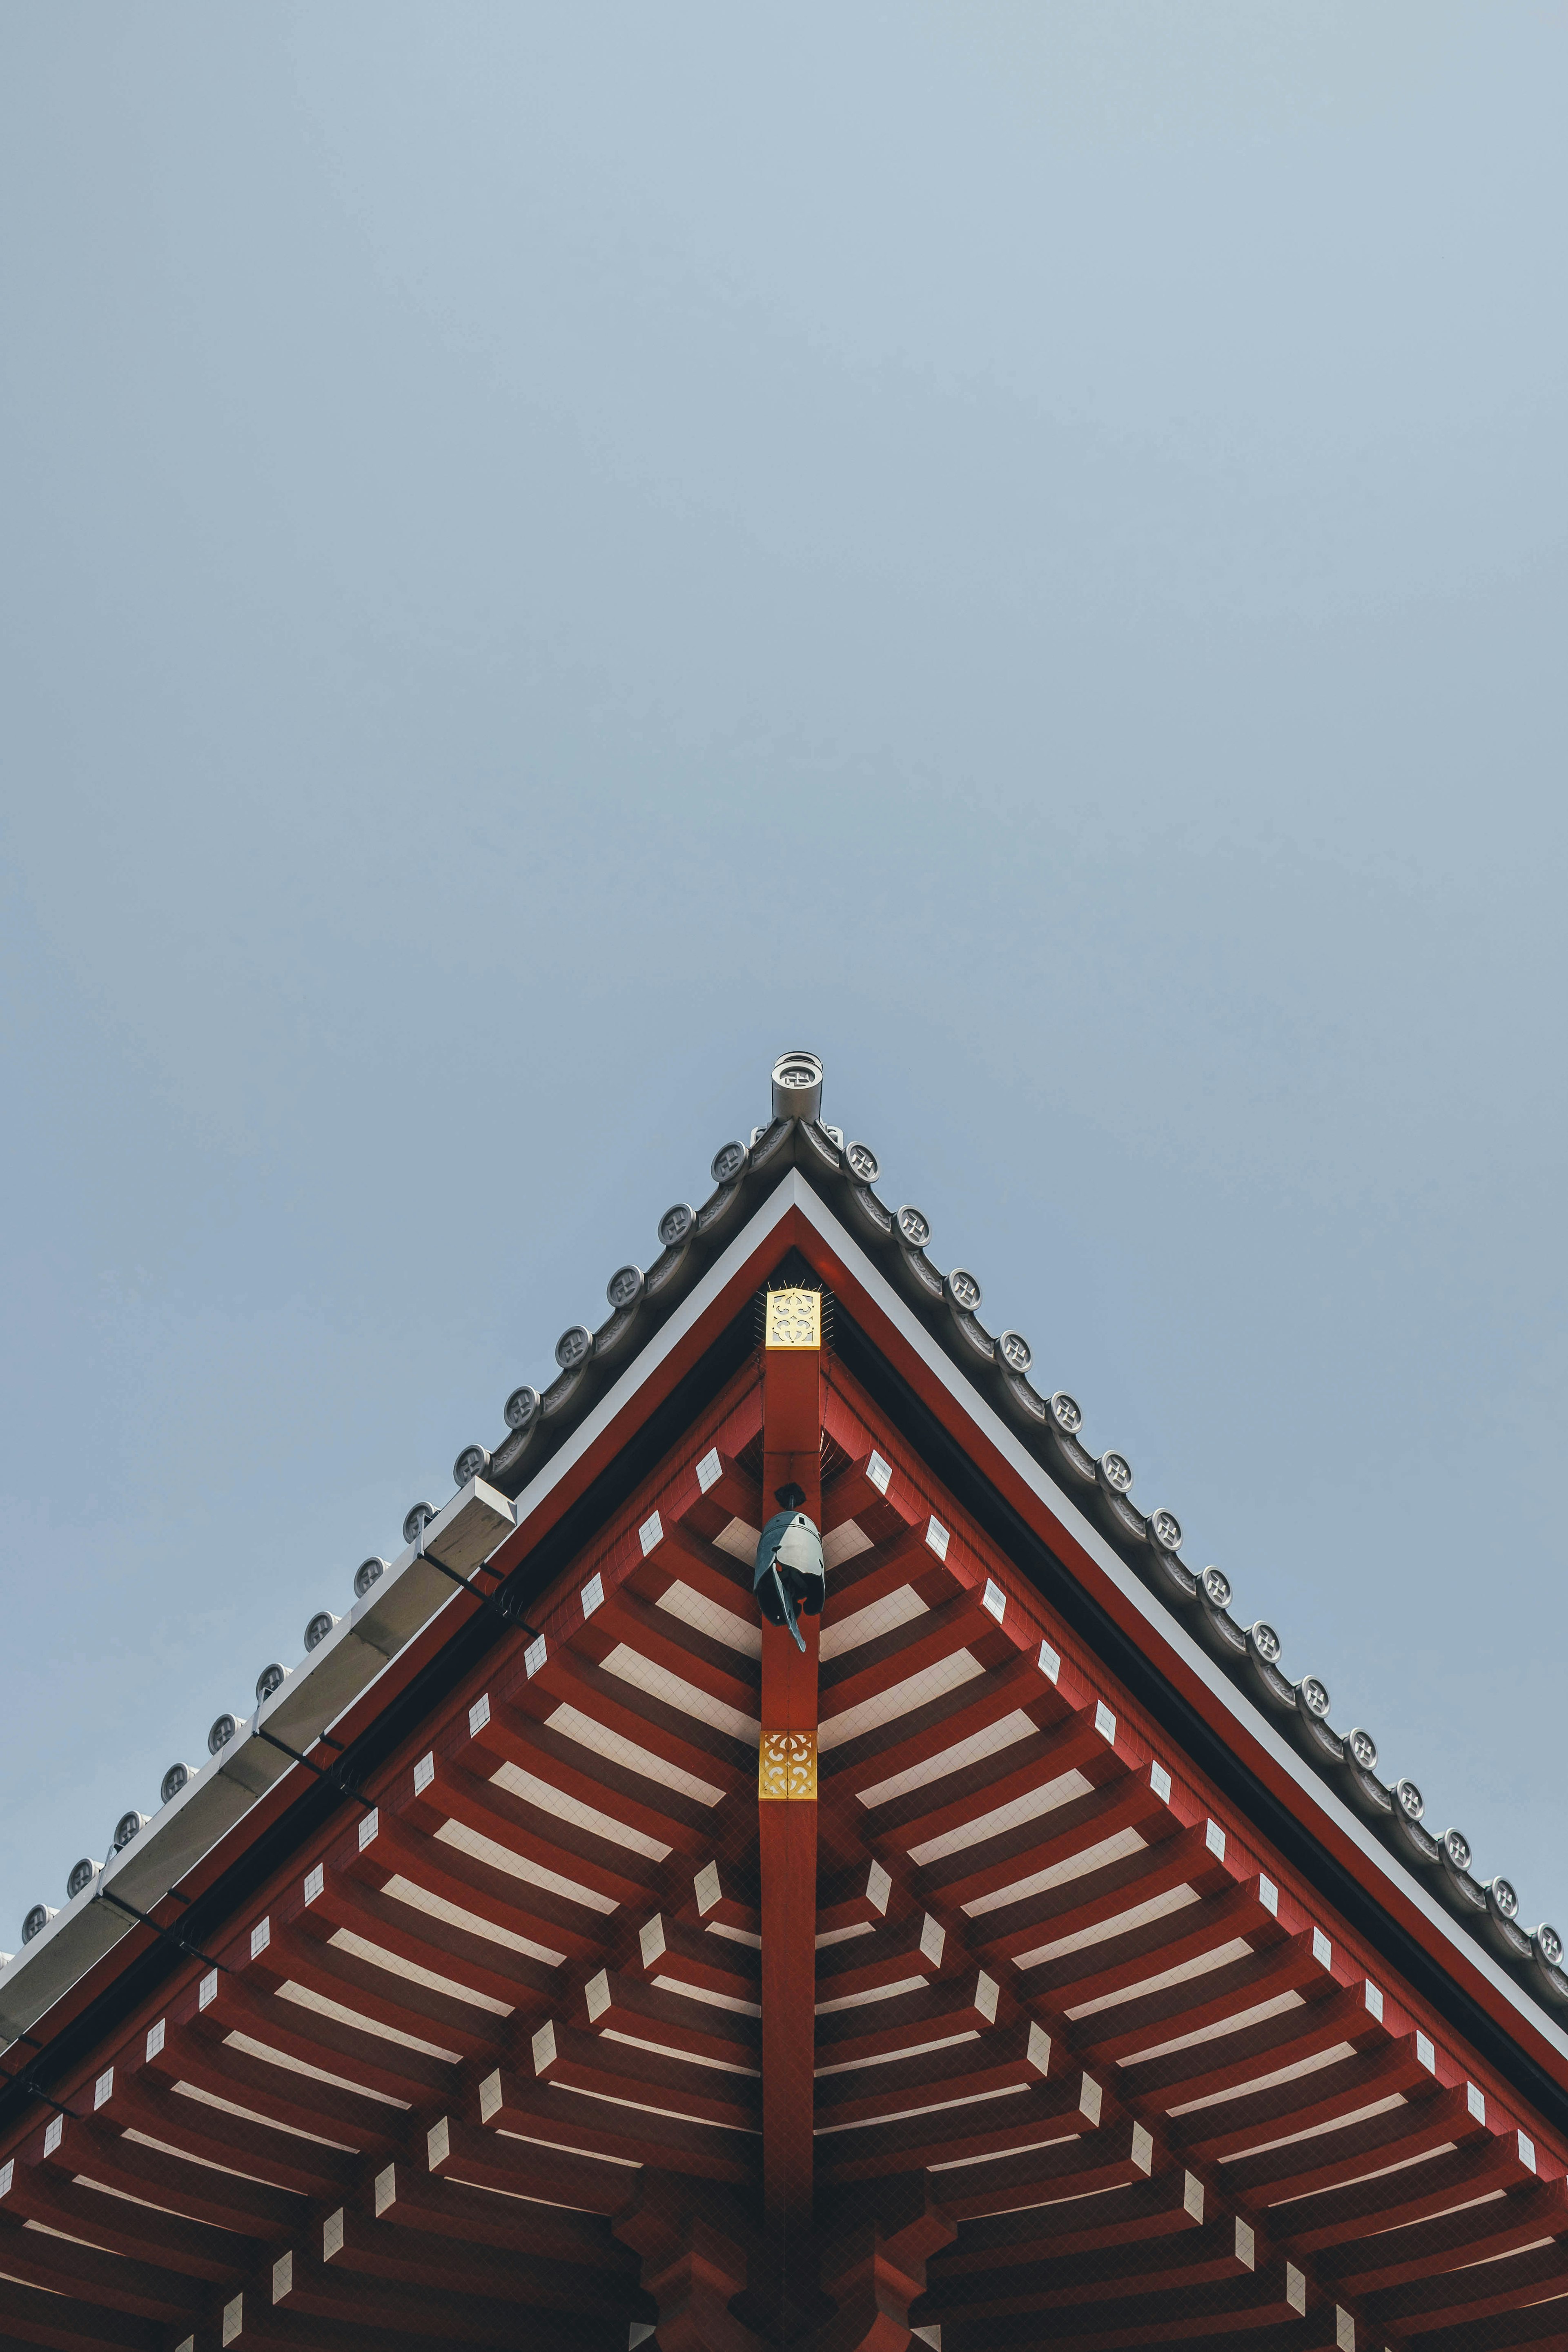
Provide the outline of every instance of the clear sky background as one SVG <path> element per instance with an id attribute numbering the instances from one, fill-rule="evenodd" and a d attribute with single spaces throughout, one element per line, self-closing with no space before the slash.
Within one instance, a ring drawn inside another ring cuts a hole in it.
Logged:
<path id="1" fill-rule="evenodd" d="M 1421 0 L 906 0 L 906 5 L 106 5 L 8 8 L 0 23 L 0 740 L 5 797 L 0 1943 L 206 1733 L 397 1528 L 552 1352 L 674 1200 L 702 1198 L 714 1148 L 767 1116 L 769 1063 L 791 1044 L 824 1055 L 827 1115 L 877 1149 L 889 1196 L 926 1209 L 939 1265 L 963 1261 L 1138 1480 L 1334 1700 L 1540 1917 L 1568 1923 L 1562 1749 L 1565 1652 L 1563 968 L 1568 7 Z"/>

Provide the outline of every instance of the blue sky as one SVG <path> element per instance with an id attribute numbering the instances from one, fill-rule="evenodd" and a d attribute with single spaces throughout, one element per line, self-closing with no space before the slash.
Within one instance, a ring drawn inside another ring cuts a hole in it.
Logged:
<path id="1" fill-rule="evenodd" d="M 765 1115 L 771 1058 L 795 1043 L 824 1055 L 827 1115 L 864 1138 L 1036 1356 L 1237 1590 L 1333 1698 L 1540 1916 L 1568 1920 L 1558 1756 L 1563 1648 L 1563 729 L 1568 18 L 1561 6 L 1123 2 L 654 9 L 271 5 L 12 10 L 0 35 L 0 719 L 5 1132 L 0 1944 L 252 1685 L 448 1470 L 627 1257 L 647 1263 L 663 1207 L 701 1194 L 713 1149 Z"/>

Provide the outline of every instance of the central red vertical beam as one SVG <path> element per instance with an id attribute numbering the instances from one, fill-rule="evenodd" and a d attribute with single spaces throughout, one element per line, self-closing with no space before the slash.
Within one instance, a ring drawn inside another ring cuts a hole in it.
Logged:
<path id="1" fill-rule="evenodd" d="M 786 1629 L 763 1624 L 762 1751 L 759 1762 L 759 1824 L 762 1878 L 762 1988 L 763 2188 L 768 2235 L 787 2289 L 791 2242 L 805 2255 L 812 2212 L 817 1817 L 816 1756 L 819 1620 L 803 1617 L 804 1655 Z M 821 1349 L 799 1343 L 797 1320 L 787 1343 L 764 1349 L 764 1509 L 773 1510 L 777 1488 L 793 1482 L 805 1493 L 805 1511 L 821 1526 Z"/>

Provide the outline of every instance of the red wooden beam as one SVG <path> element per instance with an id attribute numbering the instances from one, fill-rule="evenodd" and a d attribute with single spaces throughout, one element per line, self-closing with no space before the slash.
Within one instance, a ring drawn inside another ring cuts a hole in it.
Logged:
<path id="1" fill-rule="evenodd" d="M 357 2092 L 265 2061 L 196 2025 L 169 2026 L 163 2047 L 142 2071 L 163 2075 L 171 2086 L 180 2081 L 281 2125 L 289 2135 L 305 2134 L 361 2151 L 392 2151 L 402 2136 L 401 2109 Z M 182 2098 L 181 2106 L 198 2104 Z"/>
<path id="2" fill-rule="evenodd" d="M 1362 2295 L 1426 2280 L 1455 2268 L 1490 2262 L 1499 2255 L 1522 2249 L 1547 2236 L 1561 2238 L 1568 2227 L 1568 2204 L 1561 2179 L 1374 2236 L 1355 2245 L 1327 2270 L 1336 2284 L 1349 2294 Z"/>
<path id="3" fill-rule="evenodd" d="M 611 1904 L 646 1905 L 658 1899 L 663 1877 L 659 1864 L 593 1829 L 542 1812 L 539 1805 L 498 1784 L 494 1779 L 432 1751 L 421 1765 L 417 1795 L 405 1811 L 411 1824 L 435 1832 L 447 1820 L 455 1821 L 519 1858 L 549 1871 Z"/>
<path id="4" fill-rule="evenodd" d="M 761 2025 L 755 2018 L 648 1981 L 627 1971 L 605 1969 L 586 1981 L 582 2002 L 571 2011 L 571 2022 L 581 2031 L 616 2035 L 676 2053 L 685 2053 L 721 2066 L 756 2073 L 761 2060 Z"/>
<path id="5" fill-rule="evenodd" d="M 287 1969 L 276 1972 L 254 1964 L 243 1971 L 219 1976 L 203 2016 L 205 2032 L 239 2032 L 264 2045 L 342 2078 L 368 2093 L 377 2093 L 407 2105 L 449 2099 L 456 2086 L 456 2063 L 417 2052 L 373 2031 L 325 2015 L 307 2004 L 279 1998 L 279 1988 L 288 1980 Z"/>
<path id="6" fill-rule="evenodd" d="M 68 2146 L 64 2137 L 47 2163 L 68 2177 L 79 2173 L 114 2191 L 122 2202 L 142 2198 L 174 2213 L 249 2240 L 282 2240 L 303 2226 L 308 2210 L 305 2195 L 222 2168 L 219 2161 L 190 2159 L 128 2138 L 105 2120 L 79 2120 L 68 2124 Z M 162 2119 L 151 2102 L 139 2111 L 146 2119 L 140 2127 L 152 2133 Z M 179 2117 L 173 2116 L 158 2137 L 175 2146 Z M 223 2164 L 235 2167 L 244 2161 L 242 2153 L 230 2147 Z M 132 2106 L 122 2118 L 132 2125 L 138 2111 Z M 178 2106 L 188 2111 L 195 2104 L 183 2099 Z"/>
<path id="7" fill-rule="evenodd" d="M 1291 2242 L 1308 2253 L 1363 2240 L 1514 2189 L 1532 2179 L 1519 2160 L 1515 2141 L 1481 2137 L 1448 2151 L 1447 2143 L 1460 2138 L 1464 2112 L 1463 2092 L 1411 2104 L 1375 2122 L 1397 2126 L 1417 2117 L 1412 2130 L 1437 2129 L 1437 2149 L 1424 2161 L 1402 2161 L 1401 2149 L 1410 2144 L 1412 2159 L 1421 2157 L 1423 2138 L 1408 2143 L 1398 2130 L 1373 2148 L 1363 2141 L 1356 2151 L 1357 2176 L 1349 2182 L 1304 2195 L 1289 2217 Z M 1326 2133 L 1320 2140 L 1305 2142 L 1301 2155 L 1342 2137 Z M 1370 2126 L 1349 2126 L 1347 2134 L 1372 2130 Z M 1399 2168 L 1384 2169 L 1384 2148 L 1387 2161 Z"/>
<path id="8" fill-rule="evenodd" d="M 631 2320 L 652 2318 L 637 2286 L 636 2265 L 605 2231 L 591 2250 L 566 2259 L 523 2247 L 519 2242 L 487 2245 L 469 2240 L 458 2254 L 449 2237 L 410 2226 L 411 2209 L 386 2208 L 382 2215 L 351 2206 L 331 2218 L 331 2267 L 379 2284 L 398 2284 L 452 2294 L 459 2302 L 471 2295 L 495 2300 L 509 2299 L 531 2315 L 537 2311 L 617 2318 L 624 2329 Z"/>
<path id="9" fill-rule="evenodd" d="M 341 2197 L 354 2180 L 353 2158 L 340 2150 L 245 2116 L 226 2113 L 205 2102 L 177 2095 L 144 2070 L 122 2082 L 117 2066 L 113 2097 L 106 2112 L 121 2129 L 134 2129 L 187 2155 L 195 2162 L 245 2173 L 252 2179 L 309 2197 Z M 229 2091 L 238 2104 L 246 2104 L 237 2092 Z M 350 2136 L 341 2131 L 333 2136 L 341 2140 Z M 67 2124 L 68 2134 L 80 2127 Z"/>
<path id="10" fill-rule="evenodd" d="M 712 1993 L 728 2001 L 739 2001 L 750 2010 L 763 1996 L 763 1959 L 756 1948 L 720 1937 L 665 1914 L 658 1914 L 642 1925 L 637 1955 L 648 1979 L 692 1989 L 697 1994 Z"/>
<path id="11" fill-rule="evenodd" d="M 1400 2106 L 1229 2164 L 1226 2179 L 1237 2197 L 1260 2210 L 1290 2200 L 1289 2236 L 1308 2249 L 1357 2236 L 1368 2226 L 1391 2227 L 1384 2212 L 1398 2214 L 1408 2201 L 1428 2216 L 1455 2200 L 1446 2189 L 1447 2157 L 1438 2158 L 1436 2172 L 1418 2159 L 1476 2138 L 1479 2129 L 1462 2088 L 1439 2093 L 1435 2084 L 1408 2092 Z M 1489 2136 L 1482 2152 L 1485 2177 L 1497 2173 L 1509 2186 L 1528 2176 Z M 1469 2152 L 1458 2159 L 1458 2179 L 1468 2182 L 1478 2159 Z M 1320 2213 L 1335 2217 L 1320 2226 Z"/>
<path id="12" fill-rule="evenodd" d="M 637 2262 L 614 2238 L 604 2214 L 537 2200 L 517 2190 L 516 2176 L 510 2176 L 514 2193 L 501 2196 L 457 2177 L 450 2168 L 463 2158 L 454 2153 L 448 2123 L 446 2159 L 440 2171 L 428 2170 L 426 2147 L 379 2170 L 359 2193 L 357 2206 L 391 2224 L 404 2225 L 454 2246 L 475 2245 L 514 2250 L 543 2259 L 591 2265 L 636 2282 Z M 621 2168 L 595 2161 L 592 2169 L 616 2186 L 624 2199 L 627 2177 Z M 495 2151 L 495 2135 L 475 2132 L 488 2150 Z M 459 2263 L 463 2257 L 449 2252 L 448 2261 Z M 574 2180 L 556 2184 L 568 2191 Z"/>
<path id="13" fill-rule="evenodd" d="M 0 2277 L 0 2341 L 50 2347 L 50 2352 L 163 2352 L 168 2332 L 156 2323 L 95 2308 L 75 2298 Z"/>
<path id="14" fill-rule="evenodd" d="M 997 2021 L 1005 2023 L 1016 2014 L 1016 2003 L 1005 1996 L 1001 1984 L 983 1970 L 973 1969 L 961 1976 L 933 1979 L 919 1989 L 822 2015 L 816 2021 L 816 2053 L 819 2079 L 828 2068 L 857 2066 L 905 2051 L 926 2047 L 943 2039 L 983 2032 Z"/>
<path id="15" fill-rule="evenodd" d="M 712 1849 L 711 1809 L 703 1801 L 614 1761 L 492 1694 L 487 1694 L 488 1715 L 474 1726 L 471 1737 L 476 1749 L 516 1764 L 520 1769 L 580 1802 L 612 1815 L 655 1843 L 687 1853 L 700 1863 Z"/>
<path id="16" fill-rule="evenodd" d="M 56 2163 L 18 2164 L 0 2210 L 19 2219 L 28 2219 L 110 2253 L 146 2259 L 194 2279 L 218 2283 L 247 2268 L 254 2254 L 251 2240 L 237 2232 L 210 2225 L 71 2177 Z M 152 2198 L 156 2193 L 139 2179 L 137 2199 Z M 85 2151 L 79 2146 L 75 2152 L 79 2165 Z"/>
<path id="17" fill-rule="evenodd" d="M 1088 2001 L 1131 1989 L 1173 1967 L 1184 1966 L 1234 1941 L 1268 1928 L 1272 1916 L 1261 1905 L 1257 1878 L 1246 1884 L 1231 1885 L 1171 1915 L 1104 1937 L 1085 1949 L 1028 1965 L 1016 1972 L 1014 1982 L 1020 1995 L 1060 2013 Z"/>
<path id="18" fill-rule="evenodd" d="M 758 1767 L 758 1823 L 762 1879 L 763 2147 L 763 2201 L 772 2263 L 785 2264 L 791 2246 L 805 2247 L 812 2216 L 817 1839 L 818 1618 L 801 1616 L 802 1651 L 786 1627 L 763 1624 L 762 1635 L 761 1746 Z M 769 1307 L 763 1361 L 763 1511 L 777 1510 L 779 1492 L 794 1485 L 805 1495 L 804 1512 L 817 1526 L 821 1520 L 821 1298 L 812 1293 L 792 1318 Z M 800 1344 L 803 1318 L 809 1343 Z"/>
<path id="19" fill-rule="evenodd" d="M 976 1916 L 970 1930 L 972 1946 L 985 1957 L 1011 1959 L 1108 1923 L 1147 1902 L 1185 1885 L 1214 1882 L 1215 1865 L 1202 1826 L 1194 1826 L 1051 1889 L 1030 1895 Z"/>
<path id="20" fill-rule="evenodd" d="M 571 2152 L 611 2157 L 622 2164 L 642 2165 L 712 2180 L 748 2185 L 756 2178 L 755 2141 L 751 2134 L 616 2101 L 524 2076 L 504 2066 L 487 2077 L 479 2088 L 479 2120 L 490 2128 Z"/>
<path id="21" fill-rule="evenodd" d="M 1037 1714 L 1049 1724 L 1039 1739 L 1025 1738 L 964 1769 L 958 1785 L 939 1780 L 879 1804 L 867 1818 L 878 1844 L 886 1842 L 908 1853 L 963 1830 L 984 1816 L 1027 1799 L 1071 1771 L 1081 1770 L 1110 1751 L 1102 1734 L 1094 1727 L 1092 1708 L 1071 1714 L 1059 1702 L 1049 1715 L 1041 1692 Z"/>
<path id="22" fill-rule="evenodd" d="M 554 1965 L 536 1960 L 458 1923 L 445 1920 L 381 1890 L 397 1874 L 390 1857 L 373 1872 L 342 1872 L 326 1865 L 311 1898 L 311 1911 L 331 1925 L 503 2006 L 507 2013 L 537 2011 L 557 1996 L 558 1971 Z"/>
<path id="23" fill-rule="evenodd" d="M 929 2297 L 930 2315 L 940 2324 L 1042 2315 L 1155 2295 L 1174 2298 L 1176 2308 L 1195 2289 L 1249 2275 L 1256 2268 L 1259 2245 L 1251 2226 L 1232 2214 L 1223 2214 L 1201 2226 L 1063 2260 L 1047 2253 L 1027 2268 L 1011 2264 L 946 2284 Z"/>
<path id="24" fill-rule="evenodd" d="M 1132 1997 L 1084 2021 L 1074 2035 L 1076 2048 L 1103 2063 L 1118 2063 L 1181 2035 L 1214 2027 L 1287 1993 L 1298 1991 L 1322 1976 L 1322 1963 L 1314 1952 L 1310 1932 L 1272 1945 L 1157 1992 Z"/>
<path id="25" fill-rule="evenodd" d="M 1430 2275 L 1372 2295 L 1366 2307 L 1371 2324 L 1397 2347 L 1438 2329 L 1478 2323 L 1541 2304 L 1544 2299 L 1568 2294 L 1568 2247 L 1559 2238 L 1530 2249 L 1486 2257 L 1465 2268 Z M 1559 2229 L 1564 2225 L 1561 2210 L 1556 2217 Z"/>
<path id="26" fill-rule="evenodd" d="M 389 2029 L 418 2037 L 466 2058 L 486 2057 L 496 2046 L 504 2021 L 492 2011 L 444 1990 L 419 1983 L 386 1961 L 376 1963 L 330 1940 L 331 1923 L 309 1909 L 289 1925 L 274 1924 L 268 1956 L 280 1976 Z"/>
<path id="27" fill-rule="evenodd" d="M 738 1647 L 684 1622 L 679 1615 L 642 1597 L 628 1580 L 612 1590 L 586 1625 L 574 1646 L 603 1664 L 620 1643 L 705 1696 L 755 1721 L 759 1708 L 761 1675 L 757 1660 Z M 678 1580 L 667 1572 L 659 1578 L 662 1590 Z"/>
<path id="28" fill-rule="evenodd" d="M 1070 2174 L 1058 2185 L 1058 2201 L 1004 2210 L 964 2221 L 955 2243 L 932 2263 L 932 2295 L 948 2282 L 971 2274 L 984 2275 L 1012 2263 L 1076 2257 L 1194 2230 L 1202 2226 L 1205 2200 L 1201 2184 L 1183 2169 L 1167 2170 L 1152 2180 L 1142 2173 L 1127 2156 L 1131 2175 L 1126 2184 L 1105 2188 L 1089 2203 Z M 1086 2158 L 1113 2135 L 1110 2130 L 1073 2145 Z M 1119 2134 L 1125 2146 L 1129 2128 L 1122 2124 Z"/>
<path id="29" fill-rule="evenodd" d="M 1179 2120 L 1180 2144 L 1195 2158 L 1215 2161 L 1340 2120 L 1386 2098 L 1405 2094 L 1419 2084 L 1423 2074 L 1409 2038 L 1381 2053 L 1343 2058 L 1274 2087 L 1228 2099 Z"/>
<path id="30" fill-rule="evenodd" d="M 759 2086 L 755 2077 L 726 2067 L 691 2064 L 685 2055 L 574 2030 L 563 2021 L 550 2021 L 534 2033 L 531 2051 L 536 2080 L 669 2116 L 745 2133 L 754 2132 L 760 2125 Z"/>
<path id="31" fill-rule="evenodd" d="M 1099 2083 L 1073 2069 L 1054 2080 L 944 2111 L 857 2126 L 823 2137 L 816 2156 L 820 2178 L 836 2184 L 928 2167 L 990 2163 L 1012 2151 L 1032 2151 L 1055 2140 L 1075 2139 L 1099 2127 L 1105 2102 Z M 944 2183 L 938 2182 L 938 2196 L 944 2196 Z"/>
<path id="32" fill-rule="evenodd" d="M 23 2221 L 0 2219 L 0 2274 L 120 2313 L 171 2326 L 194 2320 L 202 2305 L 204 2289 L 197 2281 L 146 2261 L 106 2252 L 24 2225 Z"/>
<path id="33" fill-rule="evenodd" d="M 637 2177 L 626 2160 L 522 2138 L 452 2116 L 438 2117 L 409 2160 L 400 2156 L 394 2168 L 396 2183 L 417 2178 L 420 2163 L 434 2177 L 501 2193 L 509 2199 L 559 2203 L 584 2214 L 613 2216 L 626 2202 Z"/>
<path id="34" fill-rule="evenodd" d="M 1100 1755 L 1084 1759 L 1108 1772 L 1105 1783 L 1058 1805 L 1049 1812 L 966 1843 L 959 1852 L 921 1866 L 918 1882 L 930 1901 L 957 1909 L 1002 1893 L 1026 1877 L 1085 1852 L 1124 1829 L 1144 1830 L 1163 1816 L 1166 1801 L 1152 1786 L 1147 1772 L 1131 1773 L 1100 1740 Z M 1036 1777 L 1035 1790 L 1050 1784 Z"/>
<path id="35" fill-rule="evenodd" d="M 583 1901 L 576 1901 L 477 1858 L 455 1844 L 423 1831 L 384 1809 L 380 1812 L 374 1839 L 353 1866 L 355 1872 L 383 1883 L 394 1874 L 464 1911 L 529 1939 L 544 1954 L 580 1960 L 601 1953 L 606 1928 L 606 1913 Z"/>

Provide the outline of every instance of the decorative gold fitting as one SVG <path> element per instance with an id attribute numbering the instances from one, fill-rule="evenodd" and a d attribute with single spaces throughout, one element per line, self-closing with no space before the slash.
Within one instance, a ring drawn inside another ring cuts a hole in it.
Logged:
<path id="1" fill-rule="evenodd" d="M 822 1300 L 820 1292 L 796 1288 L 772 1291 L 766 1294 L 765 1347 L 769 1349 L 819 1349 L 821 1346 Z"/>
<path id="2" fill-rule="evenodd" d="M 758 1801 L 817 1801 L 816 1738 L 814 1732 L 800 1730 L 771 1730 L 763 1732 L 759 1752 Z"/>

